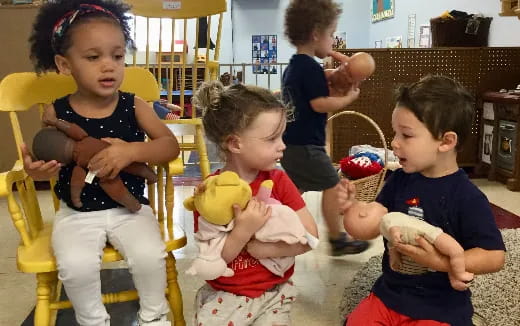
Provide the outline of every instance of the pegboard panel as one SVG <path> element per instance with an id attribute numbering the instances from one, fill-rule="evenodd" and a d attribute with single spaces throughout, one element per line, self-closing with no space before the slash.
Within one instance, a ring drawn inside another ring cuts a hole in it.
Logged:
<path id="1" fill-rule="evenodd" d="M 361 51 L 368 52 L 373 56 L 376 63 L 376 71 L 369 79 L 362 83 L 360 98 L 346 109 L 363 113 L 372 118 L 379 126 L 383 132 L 389 147 L 393 134 L 391 123 L 391 116 L 394 106 L 395 91 L 400 85 L 414 82 L 428 74 L 439 74 L 448 76 L 457 80 L 477 98 L 482 91 L 489 90 L 498 90 L 496 81 L 502 79 L 502 83 L 508 83 L 507 88 L 513 87 L 515 78 L 517 84 L 520 80 L 520 48 L 475 48 L 462 47 L 458 48 L 400 49 L 366 49 L 344 50 L 340 52 L 349 55 Z M 367 123 L 352 121 L 352 117 L 341 116 L 331 121 L 328 127 L 332 128 L 331 149 L 331 155 L 334 162 L 338 162 L 345 154 L 351 146 L 359 144 L 367 144 L 374 145 L 380 142 L 377 135 Z M 461 166 L 472 166 L 477 163 L 478 147 L 478 137 L 481 113 L 476 109 L 475 121 L 472 129 L 472 133 L 458 159 Z M 504 78 L 505 72 L 511 77 Z"/>

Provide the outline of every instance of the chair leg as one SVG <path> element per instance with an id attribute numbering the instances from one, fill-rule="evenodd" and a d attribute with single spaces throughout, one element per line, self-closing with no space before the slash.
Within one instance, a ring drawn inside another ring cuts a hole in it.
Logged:
<path id="1" fill-rule="evenodd" d="M 174 326 L 185 326 L 186 324 L 183 314 L 183 307 L 182 296 L 179 285 L 177 281 L 177 277 L 176 262 L 175 258 L 171 252 L 169 252 L 166 258 L 167 279 L 168 287 L 168 299 L 174 320 Z"/>
<path id="2" fill-rule="evenodd" d="M 204 138 L 201 125 L 197 125 L 195 129 L 196 133 L 195 138 L 197 149 L 199 156 L 199 162 L 201 173 L 202 179 L 204 179 L 209 175 L 210 171 L 210 166 L 206 145 L 204 141 Z"/>
<path id="3" fill-rule="evenodd" d="M 52 281 L 55 279 L 53 271 L 49 273 L 39 273 L 36 275 L 37 281 L 37 301 L 35 310 L 34 321 L 34 326 L 49 326 L 50 322 L 50 297 L 52 293 Z"/>

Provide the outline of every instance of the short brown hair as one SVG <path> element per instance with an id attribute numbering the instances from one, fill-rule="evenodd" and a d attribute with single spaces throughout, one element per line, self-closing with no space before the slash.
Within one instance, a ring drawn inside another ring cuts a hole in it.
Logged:
<path id="1" fill-rule="evenodd" d="M 342 12 L 340 5 L 330 0 L 292 0 L 286 10 L 285 15 L 285 35 L 291 44 L 297 46 L 305 44 L 311 40 L 311 35 L 314 30 L 323 31 L 329 27 L 335 21 L 336 21 Z"/>
<path id="2" fill-rule="evenodd" d="M 435 139 L 440 139 L 444 133 L 451 131 L 457 133 L 458 141 L 456 147 L 457 152 L 461 150 L 464 143 L 471 133 L 475 109 L 473 96 L 458 82 L 448 77 L 442 76 L 429 75 L 420 79 L 419 81 L 406 86 L 402 86 L 398 89 L 396 99 L 397 105 L 405 107 L 414 113 L 418 120 L 425 124 L 428 129 Z"/>
<path id="3" fill-rule="evenodd" d="M 239 133 L 248 127 L 261 112 L 279 111 L 286 115 L 286 108 L 274 95 L 271 91 L 260 87 L 238 84 L 226 87 L 219 81 L 211 81 L 202 84 L 193 97 L 192 102 L 197 109 L 202 110 L 202 119 L 206 136 L 219 147 L 220 151 L 226 151 L 225 144 L 226 140 L 231 135 Z"/>

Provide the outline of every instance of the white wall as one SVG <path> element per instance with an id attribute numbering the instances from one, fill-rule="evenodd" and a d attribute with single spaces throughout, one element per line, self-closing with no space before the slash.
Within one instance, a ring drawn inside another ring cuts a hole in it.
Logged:
<path id="1" fill-rule="evenodd" d="M 500 17 L 498 14 L 501 8 L 500 0 L 437 0 L 433 1 L 421 0 L 394 0 L 395 4 L 395 14 L 394 18 L 378 22 L 370 25 L 370 41 L 365 46 L 370 47 L 374 47 L 375 40 L 382 40 L 384 46 L 386 37 L 393 36 L 403 36 L 403 45 L 407 45 L 407 37 L 408 15 L 412 14 L 416 14 L 416 24 L 415 39 L 417 45 L 419 34 L 419 26 L 422 24 L 429 24 L 430 18 L 439 16 L 442 12 L 454 10 L 464 11 L 471 14 L 481 13 L 487 17 L 493 17 L 490 28 L 490 32 L 488 42 L 490 47 L 507 46 L 520 46 L 520 21 L 516 16 L 512 17 Z"/>
<path id="2" fill-rule="evenodd" d="M 384 46 L 386 37 L 402 35 L 404 47 L 407 43 L 408 14 L 416 14 L 416 22 L 415 41 L 417 46 L 419 35 L 419 25 L 424 24 L 429 24 L 429 19 L 440 15 L 443 11 L 454 9 L 471 13 L 480 13 L 493 18 L 491 25 L 489 39 L 489 46 L 520 46 L 520 20 L 516 17 L 502 17 L 498 16 L 500 9 L 500 0 L 395 0 L 395 17 L 372 24 L 370 20 L 371 0 L 336 0 L 342 4 L 343 12 L 338 22 L 338 31 L 343 31 L 347 33 L 347 47 L 352 48 L 374 48 L 374 40 L 382 40 Z M 274 34 L 278 36 L 278 63 L 287 63 L 295 50 L 284 37 L 284 12 L 290 0 L 227 0 L 227 10 L 224 14 L 220 52 L 220 63 L 251 63 L 251 39 L 252 35 Z M 246 83 L 256 82 L 263 87 L 268 87 L 267 75 L 253 75 L 250 68 L 246 70 Z M 193 54 L 195 19 L 188 24 L 188 40 L 190 47 L 189 62 Z M 270 89 L 276 89 L 280 87 L 280 74 L 271 75 Z M 218 16 L 214 16 L 212 20 L 212 41 L 216 40 Z M 183 33 L 182 28 L 178 28 L 179 36 Z"/>
<path id="3" fill-rule="evenodd" d="M 278 62 L 287 63 L 296 49 L 284 38 L 284 12 L 290 0 L 228 0 L 228 9 L 232 11 L 232 19 L 234 28 L 233 43 L 233 63 L 251 63 L 251 35 L 277 34 L 278 38 Z M 347 42 L 349 47 L 367 47 L 369 37 L 369 26 L 370 2 L 365 0 L 342 0 L 343 12 L 338 22 L 338 31 L 347 31 Z M 268 87 L 268 75 L 253 75 L 250 68 L 246 72 L 246 82 L 251 82 L 251 78 L 261 86 Z M 280 74 L 271 75 L 270 89 L 276 89 L 280 88 Z M 228 62 L 221 60 L 222 64 Z"/>
<path id="4" fill-rule="evenodd" d="M 370 5 L 371 1 L 367 0 L 343 0 L 342 3 L 343 12 L 338 22 L 337 31 L 345 31 L 347 34 L 347 48 L 365 48 L 369 45 L 370 29 Z"/>

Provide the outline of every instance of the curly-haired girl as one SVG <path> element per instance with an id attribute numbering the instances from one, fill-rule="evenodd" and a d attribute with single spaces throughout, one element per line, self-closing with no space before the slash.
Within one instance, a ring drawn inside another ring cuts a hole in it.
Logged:
<path id="1" fill-rule="evenodd" d="M 42 6 L 34 24 L 30 42 L 32 59 L 37 73 L 53 70 L 73 77 L 77 85 L 77 91 L 57 100 L 45 108 L 43 122 L 60 119 L 78 124 L 91 136 L 102 139 L 112 145 L 94 156 L 89 163 L 89 171 L 96 171 L 97 177 L 114 177 L 131 162 L 167 162 L 178 155 L 179 147 L 175 137 L 143 100 L 131 94 L 118 91 L 124 76 L 124 60 L 126 49 L 134 49 L 134 44 L 130 36 L 127 12 L 130 8 L 120 1 L 104 0 L 56 0 Z M 59 177 L 54 191 L 63 203 L 56 215 L 52 236 L 52 244 L 58 267 L 59 277 L 73 306 L 79 325 L 110 325 L 110 318 L 102 302 L 101 294 L 100 269 L 104 245 L 108 241 L 125 257 L 140 297 L 139 325 L 170 325 L 166 318 L 169 308 L 164 292 L 166 287 L 165 249 L 156 220 L 148 201 L 144 196 L 144 179 L 121 172 L 121 176 L 127 189 L 144 205 L 137 213 L 131 213 L 107 196 L 97 181 L 85 185 L 81 198 L 82 205 L 79 209 L 71 203 L 70 184 L 74 163 L 63 166 L 58 162 L 33 161 L 26 148 L 22 146 L 25 170 L 36 180 L 45 180 L 59 172 Z M 150 142 L 144 142 L 145 133 L 150 137 Z"/>

